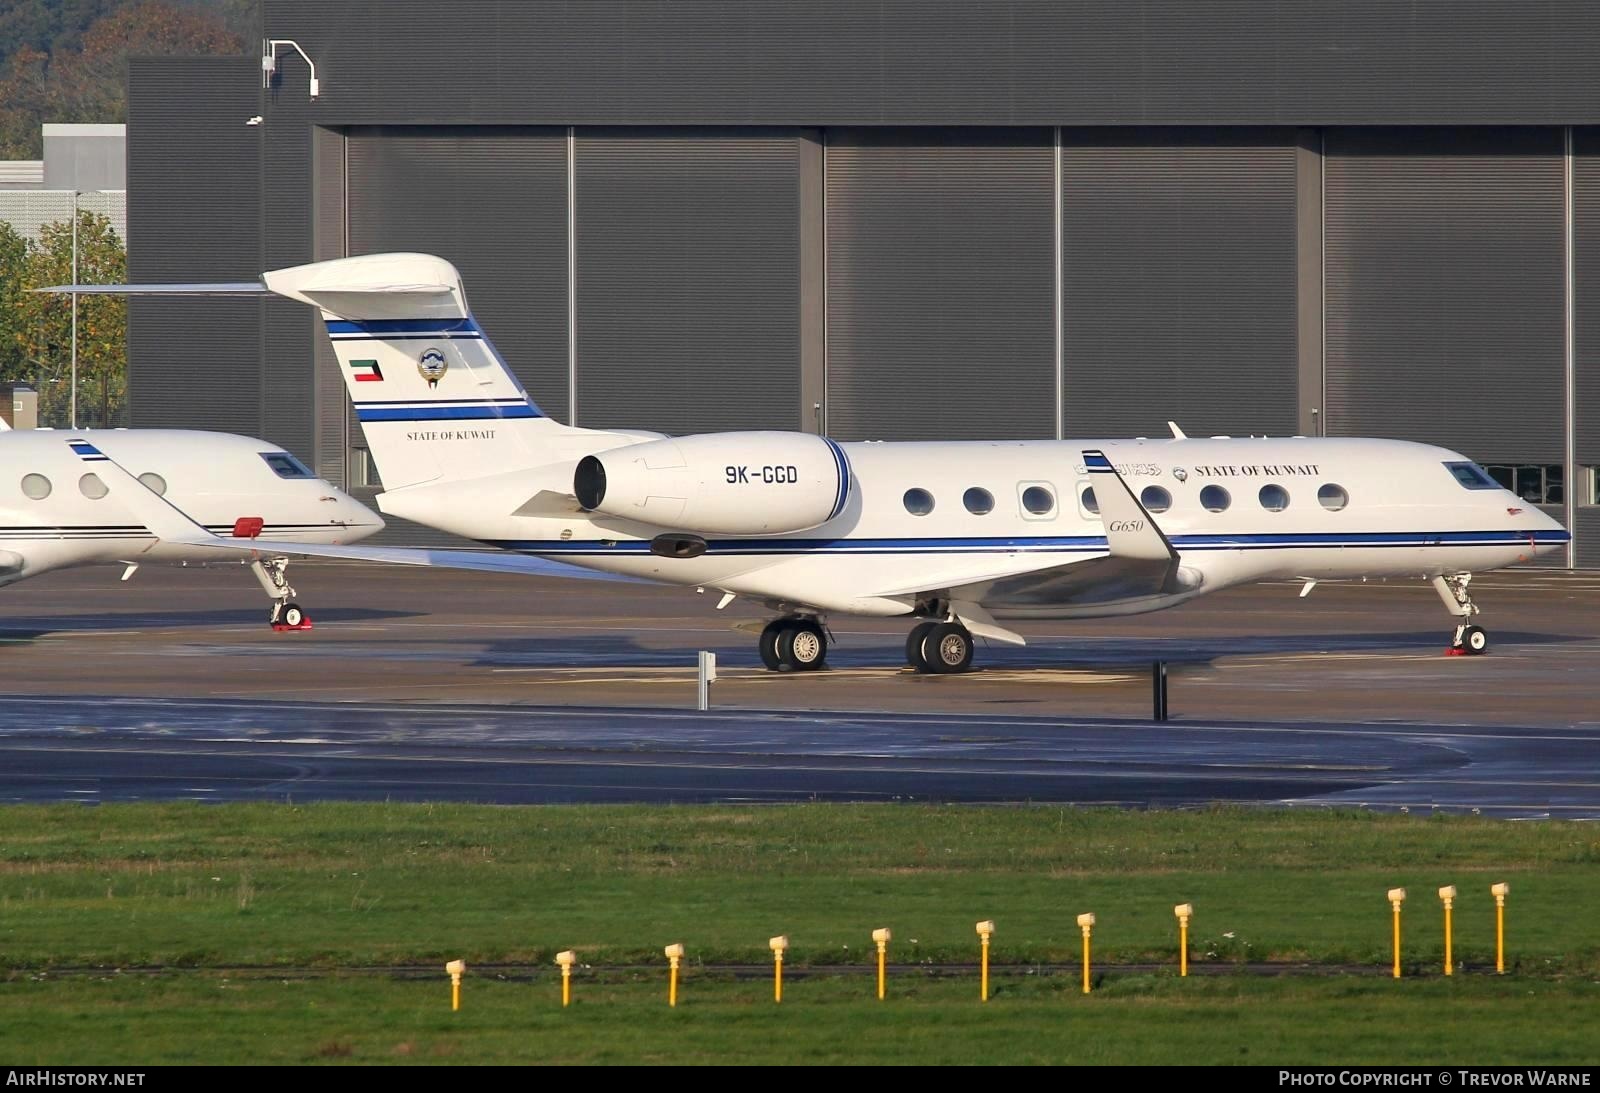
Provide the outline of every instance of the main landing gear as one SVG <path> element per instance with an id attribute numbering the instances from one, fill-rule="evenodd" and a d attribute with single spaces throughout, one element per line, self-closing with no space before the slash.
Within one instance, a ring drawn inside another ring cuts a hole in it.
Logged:
<path id="1" fill-rule="evenodd" d="M 781 672 L 814 671 L 825 666 L 828 640 L 822 625 L 814 618 L 802 616 L 782 618 L 769 623 L 759 637 L 759 650 L 762 662 L 769 670 Z"/>
<path id="2" fill-rule="evenodd" d="M 279 557 L 266 560 L 257 559 L 251 563 L 251 568 L 264 589 L 272 600 L 269 622 L 274 631 L 299 631 L 312 629 L 312 621 L 300 606 L 292 601 L 296 593 L 286 580 L 287 558 Z"/>
<path id="3" fill-rule="evenodd" d="M 1488 648 L 1487 630 L 1468 621 L 1480 611 L 1470 596 L 1468 587 L 1472 578 L 1470 573 L 1434 577 L 1432 583 L 1449 611 L 1459 619 L 1450 645 L 1445 654 L 1453 656 L 1483 654 Z"/>
<path id="4" fill-rule="evenodd" d="M 929 621 L 918 624 L 909 633 L 906 646 L 907 664 L 920 673 L 935 674 L 960 673 L 969 670 L 972 662 L 974 647 L 971 633 L 958 622 Z"/>

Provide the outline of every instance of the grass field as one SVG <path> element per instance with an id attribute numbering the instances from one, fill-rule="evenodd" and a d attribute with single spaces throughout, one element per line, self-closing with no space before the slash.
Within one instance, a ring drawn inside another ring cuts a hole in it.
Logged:
<path id="1" fill-rule="evenodd" d="M 0 1062 L 662 1062 L 1361 1062 L 1600 1062 L 1600 829 L 1590 825 L 1299 810 L 1166 812 L 898 806 L 500 808 L 458 805 L 16 806 L 0 815 Z M 1174 903 L 1194 902 L 1193 959 L 1199 968 L 1244 961 L 1388 966 L 1390 920 L 1384 891 L 1405 885 L 1405 982 L 1374 975 L 1177 977 L 1118 970 L 1117 964 L 1175 961 Z M 578 1005 L 561 1013 L 553 969 L 530 982 L 469 975 L 462 1014 L 448 1012 L 448 982 L 353 973 L 377 965 L 505 962 L 543 967 L 564 947 L 579 951 Z M 870 931 L 891 926 L 893 962 L 930 967 L 976 960 L 975 920 L 995 918 L 996 999 L 979 1007 L 973 980 L 900 973 L 882 1006 L 872 998 Z M 1441 884 L 1457 884 L 1455 957 L 1471 966 L 1493 965 L 1493 881 L 1509 881 L 1508 948 L 1512 974 L 1442 977 Z M 838 971 L 790 981 L 783 1008 L 771 1006 L 768 983 L 713 975 L 702 964 L 768 963 L 767 937 L 790 934 L 789 968 Z M 662 965 L 661 946 L 679 940 L 688 948 L 684 1006 L 665 1007 L 665 971 L 644 977 L 605 966 Z M 1095 911 L 1096 993 L 1079 994 L 1080 911 Z M 151 977 L 114 971 L 152 964 L 191 969 Z"/>

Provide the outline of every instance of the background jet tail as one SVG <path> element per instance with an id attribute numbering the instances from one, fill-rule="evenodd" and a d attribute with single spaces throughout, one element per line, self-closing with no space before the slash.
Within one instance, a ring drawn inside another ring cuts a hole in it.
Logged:
<path id="1" fill-rule="evenodd" d="M 375 254 L 322 262 L 269 272 L 263 277 L 269 291 L 319 307 L 370 452 L 387 491 L 428 481 L 472 478 L 549 462 L 552 437 L 571 430 L 543 415 L 473 318 L 456 269 L 442 258 L 420 254 Z"/>

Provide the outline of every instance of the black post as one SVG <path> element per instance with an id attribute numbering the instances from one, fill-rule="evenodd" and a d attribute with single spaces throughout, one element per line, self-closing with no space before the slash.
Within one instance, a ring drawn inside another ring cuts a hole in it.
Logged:
<path id="1" fill-rule="evenodd" d="M 1153 719 L 1157 721 L 1167 721 L 1168 717 L 1167 662 L 1162 660 L 1152 661 Z"/>

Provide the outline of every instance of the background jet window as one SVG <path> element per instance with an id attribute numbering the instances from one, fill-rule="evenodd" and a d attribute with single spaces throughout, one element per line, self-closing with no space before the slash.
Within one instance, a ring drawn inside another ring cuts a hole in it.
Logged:
<path id="1" fill-rule="evenodd" d="M 165 479 L 160 475 L 154 472 L 146 472 L 138 475 L 138 481 L 159 496 L 164 496 L 168 488 Z"/>
<path id="2" fill-rule="evenodd" d="M 1085 511 L 1092 514 L 1099 514 L 1099 509 L 1098 502 L 1092 487 L 1086 487 L 1081 491 L 1080 498 L 1080 502 Z"/>
<path id="3" fill-rule="evenodd" d="M 906 491 L 903 498 L 904 505 L 908 512 L 914 515 L 923 516 L 932 512 L 934 508 L 934 498 L 927 490 L 920 488 L 913 488 Z"/>
<path id="4" fill-rule="evenodd" d="M 1330 511 L 1339 511 L 1345 508 L 1349 502 L 1348 492 L 1342 487 L 1336 484 L 1329 483 L 1321 486 L 1318 492 L 1318 502 L 1326 509 Z"/>
<path id="5" fill-rule="evenodd" d="M 52 490 L 52 485 L 48 477 L 35 473 L 29 473 L 21 478 L 21 489 L 25 496 L 34 500 L 42 500 L 48 497 Z"/>
<path id="6" fill-rule="evenodd" d="M 1258 496 L 1261 506 L 1269 511 L 1282 511 L 1289 507 L 1290 497 L 1287 490 L 1280 485 L 1270 483 L 1261 487 Z"/>
<path id="7" fill-rule="evenodd" d="M 973 487 L 966 490 L 963 496 L 963 504 L 969 512 L 975 515 L 984 515 L 990 513 L 994 507 L 994 500 L 992 494 L 984 488 Z"/>
<path id="8" fill-rule="evenodd" d="M 1224 488 L 1218 485 L 1212 484 L 1203 488 L 1200 493 L 1200 500 L 1203 507 L 1211 512 L 1221 512 L 1226 511 L 1231 503 L 1230 493 Z"/>
<path id="9" fill-rule="evenodd" d="M 109 493 L 108 488 L 98 476 L 91 472 L 83 475 L 79 480 L 79 489 L 84 496 L 90 499 L 102 499 Z"/>
<path id="10" fill-rule="evenodd" d="M 1163 487 L 1152 485 L 1144 488 L 1140 496 L 1141 503 L 1147 511 L 1153 514 L 1164 513 L 1170 509 L 1172 502 L 1172 498 L 1169 492 Z"/>

